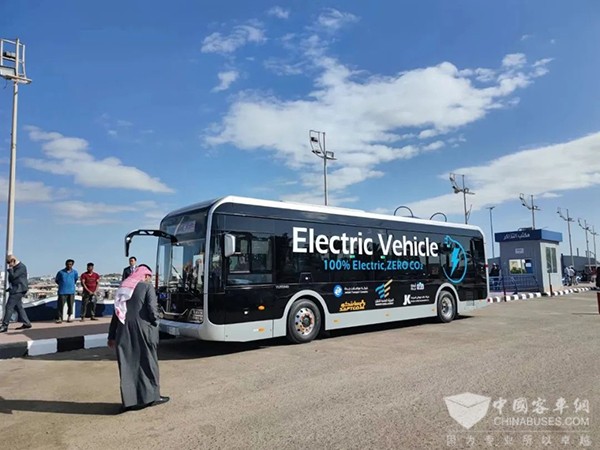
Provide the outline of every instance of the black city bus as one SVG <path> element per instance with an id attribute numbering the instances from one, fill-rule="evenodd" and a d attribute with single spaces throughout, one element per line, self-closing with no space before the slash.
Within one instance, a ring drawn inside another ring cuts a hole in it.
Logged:
<path id="1" fill-rule="evenodd" d="M 134 230 L 126 236 L 126 254 L 134 235 L 158 236 L 156 281 L 161 315 L 160 330 L 171 335 L 218 341 L 247 341 L 285 336 L 295 343 L 310 342 L 321 331 L 387 322 L 437 316 L 443 322 L 449 322 L 459 314 L 487 304 L 488 286 L 483 232 L 477 227 L 466 225 L 377 214 L 357 210 L 228 196 L 177 210 L 167 215 L 161 222 L 159 230 Z"/>

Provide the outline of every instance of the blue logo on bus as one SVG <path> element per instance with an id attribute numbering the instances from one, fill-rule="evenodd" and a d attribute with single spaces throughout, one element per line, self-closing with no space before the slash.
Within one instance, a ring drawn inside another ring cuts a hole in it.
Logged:
<path id="1" fill-rule="evenodd" d="M 340 285 L 335 285 L 333 289 L 333 293 L 335 297 L 340 298 L 344 293 L 343 287 Z"/>
<path id="2" fill-rule="evenodd" d="M 457 284 L 461 282 L 465 278 L 467 270 L 467 256 L 465 250 L 461 244 L 456 240 L 447 235 L 444 238 L 444 245 L 450 256 L 450 263 L 448 268 L 444 264 L 443 269 L 444 273 L 450 282 Z"/>

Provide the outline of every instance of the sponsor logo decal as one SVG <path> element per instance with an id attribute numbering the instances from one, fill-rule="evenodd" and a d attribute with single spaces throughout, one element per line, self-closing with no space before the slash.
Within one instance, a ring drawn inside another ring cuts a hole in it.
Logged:
<path id="1" fill-rule="evenodd" d="M 363 300 L 357 301 L 353 301 L 343 302 L 340 306 L 339 312 L 343 312 L 352 311 L 365 310 L 366 306 L 366 303 L 364 299 Z"/>
<path id="2" fill-rule="evenodd" d="M 339 298 L 344 294 L 344 290 L 342 286 L 340 285 L 336 285 L 333 289 L 333 293 L 335 297 Z"/>
<path id="3" fill-rule="evenodd" d="M 418 291 L 426 289 L 424 283 L 420 282 L 416 283 L 414 283 L 410 285 L 411 292 L 412 291 Z"/>

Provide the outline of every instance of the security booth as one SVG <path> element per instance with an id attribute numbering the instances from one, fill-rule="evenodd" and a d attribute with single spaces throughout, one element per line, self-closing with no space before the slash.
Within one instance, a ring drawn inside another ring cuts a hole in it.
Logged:
<path id="1" fill-rule="evenodd" d="M 559 245 L 562 240 L 562 233 L 541 229 L 524 228 L 514 231 L 495 233 L 495 242 L 499 242 L 500 252 L 500 262 L 501 272 L 507 290 L 522 291 L 537 291 L 547 293 L 562 286 L 562 274 L 559 259 Z"/>

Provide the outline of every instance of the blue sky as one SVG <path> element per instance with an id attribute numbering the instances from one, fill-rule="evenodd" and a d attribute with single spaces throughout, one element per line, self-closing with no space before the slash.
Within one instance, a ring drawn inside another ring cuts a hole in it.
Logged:
<path id="1" fill-rule="evenodd" d="M 600 4 L 593 1 L 460 1 L 382 1 L 308 2 L 224 1 L 182 2 L 80 2 L 3 2 L 0 6 L 0 38 L 20 38 L 27 48 L 27 75 L 34 83 L 20 88 L 15 236 L 14 250 L 34 275 L 54 273 L 71 257 L 81 271 L 92 260 L 101 274 L 124 268 L 123 235 L 134 228 L 157 226 L 161 217 L 177 207 L 228 194 L 322 204 L 322 161 L 309 152 L 308 129 L 326 131 L 328 149 L 338 157 L 329 167 L 330 204 L 391 214 L 398 205 L 409 205 L 420 218 L 441 210 L 453 221 L 463 221 L 462 196 L 452 194 L 448 172 L 465 174 L 467 186 L 474 192 L 470 222 L 490 231 L 488 206 L 493 206 L 494 231 L 508 231 L 531 225 L 531 213 L 519 203 L 519 193 L 536 196 L 536 226 L 564 233 L 563 252 L 568 253 L 566 225 L 555 212 L 559 206 L 600 230 L 600 92 L 598 88 L 600 27 Z M 0 192 L 6 197 L 12 88 L 3 82 L 0 91 Z M 153 260 L 155 241 L 139 239 L 131 248 L 141 260 Z M 574 222 L 573 245 L 584 256 L 586 235 Z M 2 218 L 0 233 L 5 236 L 5 222 Z M 7 217 L 4 200 L 0 217 Z"/>

